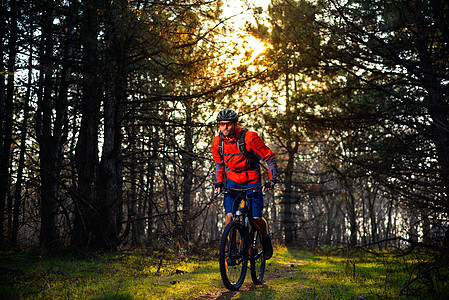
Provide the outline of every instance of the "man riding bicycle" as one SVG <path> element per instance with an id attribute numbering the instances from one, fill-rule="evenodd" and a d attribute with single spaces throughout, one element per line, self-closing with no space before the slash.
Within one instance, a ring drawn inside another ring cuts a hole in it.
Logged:
<path id="1" fill-rule="evenodd" d="M 226 187 L 237 188 L 258 187 L 262 186 L 261 179 L 260 160 L 264 160 L 268 165 L 269 181 L 256 193 L 252 193 L 248 194 L 248 199 L 252 201 L 252 213 L 255 225 L 262 235 L 262 242 L 264 250 L 264 258 L 267 260 L 271 258 L 273 250 L 266 220 L 262 217 L 263 203 L 263 192 L 273 189 L 278 175 L 276 158 L 270 149 L 264 143 L 256 132 L 250 131 L 237 125 L 238 115 L 234 110 L 228 109 L 222 109 L 217 116 L 220 131 L 213 141 L 212 152 L 215 163 L 216 171 L 216 180 L 215 191 L 220 194 L 224 187 L 224 181 L 226 177 Z M 224 197 L 224 204 L 226 216 L 226 225 L 232 221 L 232 215 L 238 207 L 238 203 L 235 203 L 237 196 L 231 193 L 227 193 Z"/>

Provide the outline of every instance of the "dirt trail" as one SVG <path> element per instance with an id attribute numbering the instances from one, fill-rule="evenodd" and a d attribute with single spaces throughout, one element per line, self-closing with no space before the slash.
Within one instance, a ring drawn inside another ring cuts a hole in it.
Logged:
<path id="1" fill-rule="evenodd" d="M 248 273 L 244 283 L 241 288 L 237 291 L 230 291 L 224 287 L 215 291 L 190 299 L 193 300 L 197 300 L 201 299 L 210 300 L 215 299 L 220 300 L 231 299 L 235 299 L 236 294 L 243 292 L 248 292 L 256 289 L 256 286 L 252 282 L 250 277 Z M 292 262 L 286 263 L 277 263 L 275 267 L 270 266 L 270 263 L 268 262 L 267 270 L 264 276 L 264 282 L 284 277 L 290 277 L 293 272 L 295 267 L 306 264 L 308 261 L 298 260 L 293 260 Z M 248 272 L 250 272 L 249 268 Z"/>

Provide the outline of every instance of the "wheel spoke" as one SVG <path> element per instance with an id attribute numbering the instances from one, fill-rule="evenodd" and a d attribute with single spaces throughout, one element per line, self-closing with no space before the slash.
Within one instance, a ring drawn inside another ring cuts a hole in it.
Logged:
<path id="1" fill-rule="evenodd" d="M 248 257 L 245 255 L 244 246 L 245 245 L 243 233 L 238 222 L 231 222 L 224 230 L 220 247 L 220 271 L 223 282 L 228 289 L 233 290 L 237 290 L 243 283 L 246 274 Z"/>
<path id="2" fill-rule="evenodd" d="M 261 284 L 262 282 L 265 270 L 265 260 L 263 257 L 263 249 L 261 241 L 261 236 L 259 232 L 254 229 L 251 233 L 252 248 L 252 254 L 250 257 L 251 267 L 250 265 L 251 271 L 251 275 L 252 279 L 255 284 Z"/>

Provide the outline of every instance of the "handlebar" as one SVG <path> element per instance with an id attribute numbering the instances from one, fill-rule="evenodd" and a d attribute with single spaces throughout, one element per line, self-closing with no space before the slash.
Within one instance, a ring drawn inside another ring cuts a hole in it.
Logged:
<path id="1" fill-rule="evenodd" d="M 250 191 L 251 191 L 254 193 L 258 192 L 263 189 L 262 188 L 261 186 L 254 186 L 256 187 L 238 188 L 224 187 L 222 191 L 223 194 L 226 194 L 232 192 L 240 193 L 244 193 Z"/>
<path id="2" fill-rule="evenodd" d="M 263 194 L 272 189 L 272 188 L 264 190 L 264 185 L 260 186 L 256 186 L 243 188 L 238 188 L 224 187 L 220 187 L 221 191 L 218 193 L 215 189 L 215 194 L 216 196 L 220 194 L 227 194 L 232 192 L 237 193 L 244 193 L 250 191 L 253 193 L 256 193 L 260 191 L 263 191 Z"/>

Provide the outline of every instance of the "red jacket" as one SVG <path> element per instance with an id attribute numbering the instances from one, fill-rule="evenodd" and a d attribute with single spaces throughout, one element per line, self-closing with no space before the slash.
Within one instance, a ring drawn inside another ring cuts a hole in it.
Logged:
<path id="1" fill-rule="evenodd" d="M 215 163 L 216 171 L 216 178 L 217 182 L 223 182 L 225 176 L 229 179 L 240 184 L 250 184 L 261 180 L 260 164 L 258 163 L 251 165 L 243 154 L 239 154 L 227 156 L 225 161 L 220 157 L 218 149 L 221 133 L 214 138 L 212 148 L 212 152 Z M 273 153 L 263 142 L 256 132 L 248 131 L 245 136 L 245 142 L 247 151 L 251 151 L 257 158 L 266 161 L 269 171 L 269 180 L 276 182 L 277 174 L 277 164 Z M 239 153 L 237 142 L 237 137 L 242 129 L 240 126 L 236 126 L 236 135 L 228 140 L 222 136 L 224 153 Z"/>

